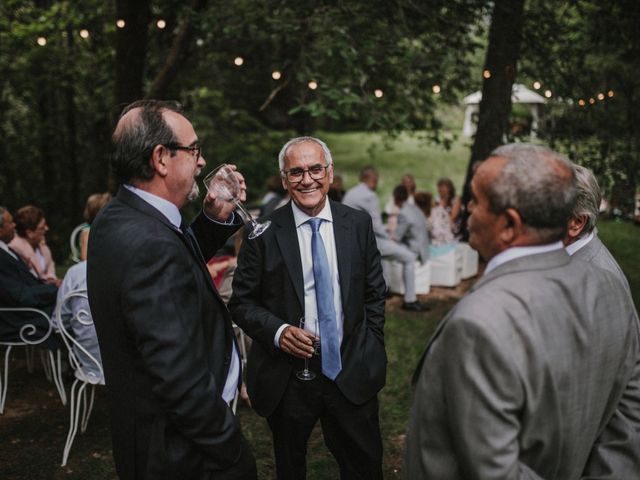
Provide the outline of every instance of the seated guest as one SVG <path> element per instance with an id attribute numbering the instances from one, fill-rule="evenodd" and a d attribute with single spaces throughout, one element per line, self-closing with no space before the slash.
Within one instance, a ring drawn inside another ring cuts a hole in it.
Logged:
<path id="1" fill-rule="evenodd" d="M 64 328 L 70 331 L 79 344 L 96 360 L 101 364 L 101 359 L 97 336 L 92 320 L 88 299 L 82 296 L 73 296 L 61 305 L 61 318 Z M 66 295 L 74 291 L 82 290 L 86 291 L 87 287 L 86 274 L 86 260 L 71 266 L 65 275 L 57 295 L 57 304 L 63 301 Z M 95 364 L 84 352 L 76 348 L 76 356 L 80 361 L 85 372 L 102 378 L 102 373 Z M 76 320 L 72 321 L 75 316 Z"/>
<path id="2" fill-rule="evenodd" d="M 417 259 L 423 264 L 429 259 L 429 236 L 425 217 L 420 208 L 412 204 L 408 200 L 409 196 L 406 188 L 402 185 L 398 185 L 393 192 L 394 201 L 399 210 L 397 224 L 395 232 L 395 239 L 406 246 L 417 255 Z"/>
<path id="3" fill-rule="evenodd" d="M 362 169 L 360 176 L 360 183 L 347 191 L 343 200 L 343 204 L 368 213 L 372 219 L 373 229 L 378 249 L 382 257 L 402 263 L 403 279 L 405 288 L 403 310 L 418 312 L 426 311 L 429 307 L 425 304 L 418 301 L 415 288 L 415 266 L 416 254 L 403 245 L 391 240 L 382 223 L 379 202 L 375 192 L 378 182 L 378 172 L 374 167 L 369 166 Z"/>
<path id="4" fill-rule="evenodd" d="M 8 246 L 15 234 L 15 224 L 12 216 L 6 208 L 0 206 L 0 307 L 28 307 L 40 309 L 48 315 L 52 313 L 55 303 L 57 288 L 35 277 L 17 253 Z M 51 327 L 48 320 L 40 315 L 29 312 L 0 312 L 0 337 L 1 341 L 18 342 L 24 340 L 20 334 L 20 330 L 27 324 L 35 326 L 35 332 L 25 331 L 26 337 L 32 341 L 37 341 L 50 332 Z M 58 342 L 51 336 L 45 342 L 46 346 L 53 349 L 57 348 Z"/>
<path id="5" fill-rule="evenodd" d="M 435 246 L 440 246 L 450 244 L 456 240 L 453 232 L 449 213 L 439 204 L 435 204 L 431 209 L 428 224 L 429 222 L 430 229 L 431 243 Z"/>
<path id="6" fill-rule="evenodd" d="M 59 286 L 60 282 L 55 273 L 55 264 L 52 258 L 51 252 L 45 241 L 45 234 L 49 229 L 43 211 L 39 208 L 32 205 L 28 205 L 21 208 L 16 212 L 15 219 L 15 226 L 16 235 L 10 243 L 9 247 L 16 252 L 29 267 L 33 275 L 42 280 Z"/>
<path id="7" fill-rule="evenodd" d="M 433 195 L 429 192 L 425 192 L 421 191 L 415 193 L 414 198 L 415 205 L 421 210 L 425 218 L 425 222 L 427 226 L 428 230 L 431 230 L 430 218 L 431 212 L 433 205 Z"/>
<path id="8" fill-rule="evenodd" d="M 397 222 L 397 217 L 399 210 L 392 195 L 385 207 L 384 211 L 387 217 L 387 230 L 393 238 Z M 416 184 L 413 175 L 406 173 L 401 180 L 401 185 L 407 189 L 408 195 L 408 201 L 410 204 L 414 204 L 414 197 L 416 189 Z"/>
<path id="9" fill-rule="evenodd" d="M 574 172 L 576 177 L 577 197 L 568 225 L 568 229 L 563 241 L 567 251 L 572 257 L 591 263 L 614 273 L 619 278 L 626 288 L 630 292 L 628 281 L 620 267 L 605 245 L 598 239 L 596 224 L 601 203 L 601 193 L 596 179 L 591 170 L 579 165 L 573 164 Z"/>
<path id="10" fill-rule="evenodd" d="M 112 197 L 108 191 L 104 193 L 96 193 L 89 196 L 86 202 L 83 216 L 88 225 L 80 232 L 80 260 L 84 262 L 87 258 L 87 250 L 90 226 L 100 210 L 100 209 L 110 201 Z"/>
<path id="11" fill-rule="evenodd" d="M 448 215 L 450 223 L 450 229 L 454 237 L 458 235 L 460 231 L 462 215 L 462 207 L 460 197 L 456 197 L 454 184 L 449 178 L 443 177 L 437 181 L 438 198 L 436 202 L 436 206 L 442 207 Z"/>

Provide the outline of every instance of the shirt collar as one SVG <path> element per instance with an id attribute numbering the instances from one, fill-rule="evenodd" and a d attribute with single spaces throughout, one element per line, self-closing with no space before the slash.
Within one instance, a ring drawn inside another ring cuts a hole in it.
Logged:
<path id="1" fill-rule="evenodd" d="M 16 255 L 10 250 L 8 246 L 4 241 L 0 240 L 0 249 L 4 250 L 6 252 L 15 259 L 17 259 Z"/>
<path id="2" fill-rule="evenodd" d="M 314 218 L 303 212 L 292 200 L 291 204 L 293 212 L 295 224 L 296 228 L 305 223 L 311 218 Z M 324 220 L 329 222 L 333 222 L 331 210 L 328 198 L 326 198 L 324 207 L 316 216 L 316 218 L 320 218 Z"/>
<path id="3" fill-rule="evenodd" d="M 568 254 L 571 256 L 579 250 L 588 244 L 594 237 L 595 233 L 595 228 L 587 235 L 580 238 L 574 242 L 570 244 L 565 247 Z"/>
<path id="4" fill-rule="evenodd" d="M 180 228 L 182 218 L 179 210 L 177 206 L 169 201 L 149 192 L 128 184 L 124 184 L 123 186 L 133 193 L 135 194 L 162 213 L 176 228 Z"/>
<path id="5" fill-rule="evenodd" d="M 562 249 L 563 245 L 561 241 L 557 241 L 549 244 L 541 245 L 514 247 L 509 248 L 501 252 L 492 258 L 488 263 L 485 270 L 485 275 L 499 266 L 509 261 L 526 256 L 549 252 Z"/>

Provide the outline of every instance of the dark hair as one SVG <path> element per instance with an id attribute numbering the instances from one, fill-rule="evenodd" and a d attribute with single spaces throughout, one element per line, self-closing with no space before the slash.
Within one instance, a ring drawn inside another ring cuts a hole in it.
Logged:
<path id="1" fill-rule="evenodd" d="M 112 197 L 108 191 L 104 193 L 96 193 L 89 196 L 86 202 L 83 216 L 87 223 L 91 224 L 97 215 L 100 209 L 110 201 Z"/>
<path id="2" fill-rule="evenodd" d="M 0 228 L 2 228 L 4 223 L 4 213 L 8 211 L 6 207 L 0 205 Z"/>
<path id="3" fill-rule="evenodd" d="M 130 104 L 124 108 L 120 116 L 112 137 L 113 150 L 112 161 L 114 172 L 119 182 L 126 183 L 134 179 L 143 180 L 150 180 L 153 176 L 154 172 L 150 164 L 150 159 L 154 148 L 158 145 L 176 143 L 177 140 L 174 133 L 163 117 L 164 111 L 171 111 L 182 114 L 182 108 L 177 102 L 152 100 L 140 100 Z M 121 120 L 127 113 L 135 109 L 140 109 L 139 116 L 125 122 Z"/>
<path id="4" fill-rule="evenodd" d="M 398 203 L 405 203 L 409 197 L 407 188 L 403 185 L 398 185 L 394 188 L 393 193 L 393 197 L 395 202 Z"/>
<path id="5" fill-rule="evenodd" d="M 25 237 L 27 230 L 36 230 L 39 224 L 44 217 L 44 212 L 38 207 L 31 205 L 27 205 L 20 208 L 16 213 L 14 217 L 14 221 L 16 225 L 16 233 L 22 237 Z"/>
<path id="6" fill-rule="evenodd" d="M 359 176 L 359 181 L 364 182 L 370 179 L 378 176 L 378 173 L 375 167 L 371 166 L 366 166 L 362 168 L 362 169 Z"/>
<path id="7" fill-rule="evenodd" d="M 450 179 L 446 177 L 442 177 L 444 178 L 440 178 L 437 182 L 437 187 L 443 186 L 447 186 L 449 192 L 449 196 L 446 201 L 447 201 L 447 205 L 451 205 L 456 194 L 455 187 L 451 179 Z"/>
<path id="8" fill-rule="evenodd" d="M 433 198 L 432 194 L 428 192 L 423 192 L 421 191 L 414 194 L 414 199 L 415 203 L 422 211 L 426 217 L 429 217 L 431 212 Z"/>

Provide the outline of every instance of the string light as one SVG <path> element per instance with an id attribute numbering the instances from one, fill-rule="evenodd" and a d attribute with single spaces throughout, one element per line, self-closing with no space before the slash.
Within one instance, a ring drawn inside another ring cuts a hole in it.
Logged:
<path id="1" fill-rule="evenodd" d="M 591 105 L 595 104 L 595 100 L 592 96 L 590 99 L 589 97 L 589 102 Z"/>
<path id="2" fill-rule="evenodd" d="M 121 29 L 125 27 L 126 23 L 124 19 L 118 19 L 116 22 L 116 26 Z"/>
<path id="3" fill-rule="evenodd" d="M 536 81 L 533 83 L 533 87 L 535 90 L 539 90 L 541 87 L 541 83 L 540 81 Z"/>
<path id="4" fill-rule="evenodd" d="M 605 98 L 605 94 L 603 93 L 598 93 L 597 98 L 599 99 L 597 100 L 603 101 Z"/>
<path id="5" fill-rule="evenodd" d="M 582 107 L 585 106 L 586 102 L 585 103 L 584 99 L 579 99 L 578 104 L 578 105 Z"/>
<path id="6" fill-rule="evenodd" d="M 547 90 L 544 92 L 544 96 L 547 98 L 551 98 L 552 94 L 551 90 Z"/>
<path id="7" fill-rule="evenodd" d="M 277 71 L 273 71 L 271 75 L 272 79 L 277 80 L 279 80 L 280 79 L 282 75 L 281 72 L 276 70 Z"/>
<path id="8" fill-rule="evenodd" d="M 376 89 L 374 92 L 374 96 L 377 98 L 382 98 L 384 94 L 382 90 L 380 89 Z"/>
<path id="9" fill-rule="evenodd" d="M 491 78 L 491 74 L 490 70 L 486 69 L 483 72 L 483 76 L 486 80 L 487 79 Z"/>
<path id="10" fill-rule="evenodd" d="M 438 85 L 433 85 L 432 88 L 433 93 L 438 94 L 440 93 L 441 89 L 442 88 Z"/>
<path id="11" fill-rule="evenodd" d="M 608 97 L 611 98 L 614 96 L 614 92 L 613 90 L 609 90 L 607 94 Z"/>
<path id="12" fill-rule="evenodd" d="M 41 36 L 37 38 L 37 44 L 40 46 L 45 46 L 47 42 L 46 38 Z"/>
<path id="13" fill-rule="evenodd" d="M 85 39 L 89 38 L 90 34 L 88 30 L 86 29 L 82 29 L 81 31 L 80 29 L 79 35 L 84 39 Z"/>
<path id="14" fill-rule="evenodd" d="M 234 59 L 234 64 L 237 66 L 242 66 L 244 62 L 244 59 L 241 57 L 239 56 Z"/>
<path id="15" fill-rule="evenodd" d="M 312 80 L 308 84 L 308 88 L 312 90 L 316 90 L 318 88 L 318 84 L 317 82 Z"/>
<path id="16" fill-rule="evenodd" d="M 157 28 L 162 29 L 164 29 L 166 26 L 166 21 L 162 19 L 160 19 L 156 22 Z"/>

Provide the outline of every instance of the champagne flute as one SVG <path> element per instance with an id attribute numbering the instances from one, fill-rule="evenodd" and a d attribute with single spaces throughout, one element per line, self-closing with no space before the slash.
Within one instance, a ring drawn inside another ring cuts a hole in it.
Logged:
<path id="1" fill-rule="evenodd" d="M 203 182 L 208 192 L 223 201 L 229 202 L 234 204 L 238 213 L 245 224 L 250 226 L 251 231 L 248 236 L 249 239 L 254 239 L 263 233 L 269 226 L 271 222 L 267 221 L 261 223 L 256 221 L 250 213 L 240 201 L 241 190 L 240 183 L 236 174 L 232 168 L 226 164 L 221 164 L 212 171 L 204 178 Z"/>
<path id="2" fill-rule="evenodd" d="M 316 377 L 315 373 L 309 370 L 308 365 L 309 360 L 307 356 L 304 359 L 304 369 L 296 372 L 296 377 L 301 380 L 307 381 L 312 380 Z M 304 329 L 305 322 L 302 316 L 299 321 L 299 328 Z M 314 342 L 314 349 L 315 347 L 315 340 Z"/>

